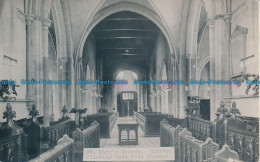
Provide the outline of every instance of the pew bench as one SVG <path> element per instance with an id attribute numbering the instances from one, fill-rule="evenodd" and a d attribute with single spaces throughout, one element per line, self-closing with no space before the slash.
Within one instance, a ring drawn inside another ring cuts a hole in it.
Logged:
<path id="1" fill-rule="evenodd" d="M 51 149 L 43 153 L 37 157 L 33 159 L 32 159 L 28 162 L 46 162 L 69 161 L 67 162 L 73 161 L 73 148 L 74 140 L 70 138 L 69 137 L 69 136 L 65 134 L 62 138 L 58 140 L 57 145 L 55 146 Z"/>
<path id="2" fill-rule="evenodd" d="M 163 114 L 155 112 L 134 112 L 134 117 L 145 134 L 145 136 L 152 136 L 159 137 L 160 135 L 160 122 L 164 119 L 171 118 L 172 116 L 167 114 Z"/>
<path id="3" fill-rule="evenodd" d="M 112 130 L 115 125 L 116 121 L 118 117 L 118 113 L 110 112 L 106 112 L 108 113 L 100 113 L 96 114 L 88 115 L 85 117 L 84 118 L 84 128 L 91 126 L 89 125 L 95 121 L 97 121 L 100 125 L 100 137 L 105 138 L 110 138 L 110 135 Z"/>

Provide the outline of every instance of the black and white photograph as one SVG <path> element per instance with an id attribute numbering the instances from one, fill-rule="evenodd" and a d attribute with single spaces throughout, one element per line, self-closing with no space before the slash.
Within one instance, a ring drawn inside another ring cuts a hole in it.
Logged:
<path id="1" fill-rule="evenodd" d="M 258 0 L 0 0 L 0 162 L 154 162 L 259 162 L 259 69 L 259 8 L 260 4 Z"/>

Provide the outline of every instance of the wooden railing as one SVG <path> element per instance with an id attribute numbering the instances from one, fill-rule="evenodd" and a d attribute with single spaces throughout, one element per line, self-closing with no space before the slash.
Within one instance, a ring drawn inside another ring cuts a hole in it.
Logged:
<path id="1" fill-rule="evenodd" d="M 179 144 L 179 139 L 178 141 L 179 135 L 179 134 L 183 129 L 182 127 L 178 125 L 177 127 L 173 127 L 168 121 L 164 119 L 160 124 L 160 146 L 163 147 L 167 147 L 178 146 Z M 175 147 L 175 159 L 178 159 L 179 151 L 179 147 Z"/>
<path id="2" fill-rule="evenodd" d="M 194 161 L 199 162 L 209 162 L 214 160 L 216 151 L 218 151 L 219 147 L 218 144 L 214 143 L 211 138 L 206 138 L 208 139 L 204 142 L 200 140 L 198 140 L 192 136 L 191 137 L 191 132 L 187 131 L 187 130 L 185 127 L 182 132 L 179 133 L 179 147 L 178 145 L 179 152 L 179 156 L 178 154 L 179 161 L 185 161 L 190 162 Z"/>
<path id="3" fill-rule="evenodd" d="M 194 137 L 200 140 L 205 141 L 208 137 L 213 138 L 213 123 L 211 121 L 205 120 L 197 116 L 190 116 L 188 117 L 187 118 L 187 129 L 191 132 Z"/>
<path id="4" fill-rule="evenodd" d="M 60 138 L 65 134 L 69 135 L 69 137 L 72 137 L 72 133 L 74 130 L 75 129 L 74 124 L 72 121 L 68 120 L 63 122 L 62 122 L 55 125 L 50 126 L 45 128 L 44 132 L 45 136 L 45 140 L 47 141 L 49 148 L 51 148 L 55 146 Z"/>
<path id="5" fill-rule="evenodd" d="M 96 148 L 100 147 L 100 125 L 98 122 L 94 121 L 88 128 L 83 130 L 78 129 L 77 128 L 75 132 L 73 132 L 73 138 L 75 142 L 73 146 L 74 161 L 83 161 L 83 149 L 86 148 Z"/>
<path id="6" fill-rule="evenodd" d="M 73 148 L 74 140 L 70 138 L 69 137 L 69 136 L 65 134 L 62 138 L 58 140 L 57 145 L 55 146 L 51 149 L 43 153 L 37 157 L 29 161 L 30 162 L 58 162 L 56 161 L 63 162 L 69 162 L 73 161 Z"/>
<path id="7" fill-rule="evenodd" d="M 175 161 L 196 162 L 228 162 L 229 158 L 236 160 L 240 159 L 239 158 L 237 153 L 224 145 L 222 149 L 220 151 L 218 144 L 214 142 L 211 138 L 207 138 L 205 142 L 204 142 L 193 137 L 191 132 L 190 132 L 185 128 L 178 126 L 176 128 L 172 126 L 165 120 L 164 119 L 161 123 L 161 146 L 164 147 L 175 147 Z"/>
<path id="8" fill-rule="evenodd" d="M 36 157 L 42 153 L 50 149 L 56 145 L 59 139 L 63 137 L 66 134 L 70 137 L 72 138 L 72 133 L 75 129 L 75 122 L 70 120 L 68 120 L 58 123 L 58 122 L 48 127 L 43 126 L 37 119 L 26 119 L 28 120 L 22 124 L 24 132 L 28 135 L 27 150 L 28 156 L 29 154 L 29 159 L 35 158 Z"/>
<path id="9" fill-rule="evenodd" d="M 256 119 L 251 118 L 247 121 L 247 117 L 242 117 L 235 116 L 227 120 L 226 129 L 226 142 L 229 146 L 229 147 L 237 152 L 239 156 L 239 158 L 248 162 L 252 162 L 259 161 L 259 119 L 254 118 Z M 250 119 L 252 123 L 247 122 L 249 121 Z"/>
<path id="10" fill-rule="evenodd" d="M 84 118 L 84 126 L 82 127 L 86 128 L 90 126 L 90 124 L 96 121 L 100 124 L 100 136 L 104 138 L 109 138 L 111 133 L 112 129 L 114 126 L 118 117 L 118 113 L 110 112 L 106 112 L 108 113 L 100 113 L 96 114 L 88 115 Z"/>
<path id="11" fill-rule="evenodd" d="M 139 124 L 140 128 L 142 129 L 146 136 L 160 136 L 160 122 L 164 119 L 172 118 L 172 116 L 167 114 L 163 114 L 154 112 L 134 112 L 134 117 Z"/>
<path id="12" fill-rule="evenodd" d="M 146 118 L 142 115 L 140 113 L 134 112 L 134 117 L 138 123 L 140 128 L 144 131 L 142 132 L 146 132 Z"/>
<path id="13" fill-rule="evenodd" d="M 49 162 L 54 162 L 58 161 L 60 162 L 62 161 L 67 162 L 76 161 L 74 162 L 82 161 L 83 159 L 83 149 L 86 148 L 98 148 L 100 145 L 100 138 L 99 134 L 100 132 L 100 128 L 99 123 L 95 122 L 93 122 L 90 127 L 86 128 L 88 129 L 80 130 L 79 128 L 75 131 L 73 133 L 73 139 L 72 139 L 66 134 L 60 139 L 58 141 L 56 145 L 52 148 L 41 154 L 33 159 L 30 160 L 30 162 L 36 162 L 40 161 Z"/>
<path id="14" fill-rule="evenodd" d="M 23 140 L 21 144 L 22 146 L 18 146 L 23 148 L 22 151 L 27 153 L 26 154 L 28 160 L 35 158 L 41 154 L 42 153 L 50 149 L 56 145 L 59 139 L 63 137 L 63 135 L 67 134 L 68 135 L 72 138 L 72 133 L 75 129 L 75 122 L 70 120 L 68 117 L 62 118 L 58 121 L 56 122 L 52 122 L 50 126 L 46 128 L 43 124 L 43 117 L 37 117 L 38 111 L 35 105 L 32 106 L 34 107 L 30 110 L 31 118 L 29 119 L 25 118 L 13 122 L 14 124 L 14 129 L 18 129 L 21 134 L 17 137 L 25 139 Z M 6 135 L 5 133 L 1 133 L 3 136 L 3 141 L 9 141 L 8 137 L 12 135 Z M 3 125 L 8 125 L 7 123 L 3 123 Z M 18 152 L 16 151 L 12 151 L 12 153 Z M 6 156 L 6 153 L 3 153 L 4 156 Z M 1 127 L 2 129 L 5 127 Z M 18 155 L 21 156 L 23 155 Z M 19 145 L 19 141 L 18 144 Z"/>
<path id="15" fill-rule="evenodd" d="M 236 108 L 235 103 L 232 103 L 232 107 L 229 110 L 225 108 L 223 102 L 217 112 L 217 119 L 214 121 L 209 121 L 202 119 L 198 116 L 189 116 L 185 119 L 187 119 L 187 128 L 192 134 L 192 136 L 198 140 L 203 141 L 210 137 L 214 142 L 218 144 L 221 149 L 225 143 L 226 144 L 229 145 L 230 148 L 238 153 L 239 159 L 244 161 L 255 162 L 259 161 L 259 119 L 257 118 L 240 116 L 239 110 Z M 171 146 L 174 144 L 173 139 L 177 136 L 173 134 L 177 126 L 172 122 L 170 123 L 165 121 L 161 123 L 161 146 Z"/>

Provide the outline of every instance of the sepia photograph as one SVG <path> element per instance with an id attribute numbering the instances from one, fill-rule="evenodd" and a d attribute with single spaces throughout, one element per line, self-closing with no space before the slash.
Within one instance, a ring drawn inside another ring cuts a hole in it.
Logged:
<path id="1" fill-rule="evenodd" d="M 259 69 L 259 8 L 260 4 L 258 0 L 0 0 L 0 162 L 151 162 L 259 162 Z"/>

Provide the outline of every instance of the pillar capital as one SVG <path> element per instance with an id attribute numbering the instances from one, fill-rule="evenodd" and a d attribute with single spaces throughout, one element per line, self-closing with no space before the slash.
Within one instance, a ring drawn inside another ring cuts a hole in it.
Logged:
<path id="1" fill-rule="evenodd" d="M 44 30 L 48 30 L 52 23 L 52 21 L 51 20 L 42 18 L 42 29 Z"/>
<path id="2" fill-rule="evenodd" d="M 210 28 L 214 28 L 215 24 L 215 19 L 211 18 L 212 19 L 206 19 L 207 24 L 209 27 Z"/>
<path id="3" fill-rule="evenodd" d="M 232 13 L 227 13 L 223 15 L 223 18 L 225 22 L 230 22 L 232 17 Z"/>
<path id="4" fill-rule="evenodd" d="M 27 25 L 31 23 L 32 23 L 32 22 L 35 18 L 35 16 L 34 15 L 26 14 L 25 15 L 25 20 Z"/>

